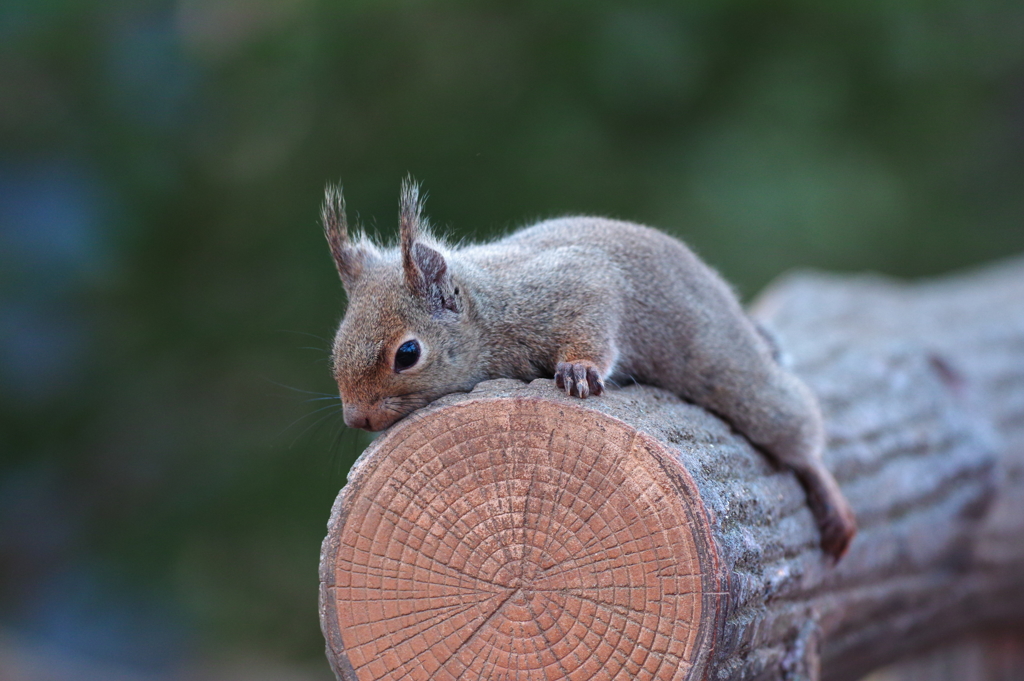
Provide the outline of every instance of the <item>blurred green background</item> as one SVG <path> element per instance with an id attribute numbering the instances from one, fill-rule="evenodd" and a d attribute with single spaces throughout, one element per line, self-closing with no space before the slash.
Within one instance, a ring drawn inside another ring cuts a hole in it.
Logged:
<path id="1" fill-rule="evenodd" d="M 259 678 L 250 665 L 276 669 L 272 678 L 328 679 L 316 609 L 318 551 L 332 501 L 367 437 L 343 429 L 328 372 L 326 348 L 343 309 L 343 296 L 316 221 L 324 182 L 340 180 L 362 224 L 389 237 L 394 230 L 399 180 L 409 171 L 425 185 L 431 219 L 457 238 L 481 239 L 541 217 L 578 212 L 616 216 L 657 225 L 685 239 L 749 297 L 779 272 L 799 266 L 919 277 L 1024 251 L 1024 4 L 983 0 L 919 3 L 705 2 L 690 3 L 330 2 L 322 0 L 0 0 L 0 677 L 65 659 L 74 671 L 45 678 L 113 678 Z"/>

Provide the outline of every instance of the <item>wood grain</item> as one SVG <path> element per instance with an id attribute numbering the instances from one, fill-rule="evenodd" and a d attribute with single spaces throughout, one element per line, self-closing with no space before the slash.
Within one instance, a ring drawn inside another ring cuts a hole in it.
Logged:
<path id="1" fill-rule="evenodd" d="M 326 549 L 329 558 L 324 580 L 330 646 L 339 678 L 380 679 L 520 678 L 525 679 L 685 679 L 714 627 L 718 588 L 706 519 L 694 516 L 694 484 L 674 456 L 659 443 L 621 421 L 571 405 L 571 417 L 543 398 L 487 398 L 470 400 L 412 418 L 373 444 L 339 500 Z"/>

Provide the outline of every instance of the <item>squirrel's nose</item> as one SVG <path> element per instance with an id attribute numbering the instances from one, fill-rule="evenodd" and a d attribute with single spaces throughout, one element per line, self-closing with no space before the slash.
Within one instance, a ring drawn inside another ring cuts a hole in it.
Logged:
<path id="1" fill-rule="evenodd" d="M 359 428 L 367 430 L 371 430 L 371 423 L 369 418 L 363 410 L 353 407 L 345 406 L 344 411 L 344 421 L 347 426 L 355 428 Z"/>

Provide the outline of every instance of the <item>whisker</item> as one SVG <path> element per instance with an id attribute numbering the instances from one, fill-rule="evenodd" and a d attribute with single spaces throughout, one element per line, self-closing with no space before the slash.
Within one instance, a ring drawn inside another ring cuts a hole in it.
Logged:
<path id="1" fill-rule="evenodd" d="M 326 396 L 330 397 L 333 394 L 314 391 L 305 390 L 282 384 L 262 376 L 263 380 L 274 385 L 291 391 L 296 392 L 313 395 Z"/>
<path id="2" fill-rule="evenodd" d="M 309 425 L 299 433 L 289 446 L 289 449 L 294 448 L 295 444 L 311 429 L 323 423 L 328 419 L 340 412 L 335 411 L 324 415 Z"/>
<path id="3" fill-rule="evenodd" d="M 452 383 L 426 390 L 414 391 L 397 395 L 389 396 L 384 400 L 384 408 L 393 413 L 408 413 L 423 407 L 438 398 L 453 392 L 468 392 L 475 386 L 464 383 Z"/>
<path id="4" fill-rule="evenodd" d="M 321 341 L 329 346 L 333 343 L 329 340 L 316 334 L 300 331 L 284 329 L 278 329 L 277 332 L 280 333 L 288 333 L 298 335 L 302 335 L 310 337 Z"/>
<path id="5" fill-rule="evenodd" d="M 341 445 L 347 428 L 344 426 L 336 429 L 330 445 L 328 463 L 328 474 L 341 476 L 343 473 L 342 469 L 343 465 L 341 454 Z"/>
<path id="6" fill-rule="evenodd" d="M 402 405 L 421 404 L 426 404 L 425 400 L 421 398 L 406 398 L 401 400 L 391 400 L 387 402 L 390 404 Z"/>
<path id="7" fill-rule="evenodd" d="M 424 391 L 413 391 L 405 393 L 396 395 L 389 396 L 385 399 L 398 399 L 407 397 L 412 396 L 417 396 L 423 394 Z"/>
<path id="8" fill-rule="evenodd" d="M 339 404 L 331 404 L 326 406 L 321 407 L 299 417 L 288 426 L 281 431 L 280 435 L 284 435 L 289 430 L 298 424 L 303 420 L 327 410 L 335 410 L 340 412 L 343 407 Z"/>

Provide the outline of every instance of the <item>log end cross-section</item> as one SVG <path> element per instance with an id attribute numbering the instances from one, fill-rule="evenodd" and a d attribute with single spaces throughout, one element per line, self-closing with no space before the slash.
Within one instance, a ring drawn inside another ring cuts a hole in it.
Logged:
<path id="1" fill-rule="evenodd" d="M 689 475 L 665 446 L 617 418 L 559 401 L 525 397 L 517 399 L 472 399 L 431 408 L 399 424 L 371 446 L 357 464 L 335 506 L 321 558 L 321 618 L 334 671 L 344 680 L 425 679 L 651 680 L 699 678 L 721 618 L 719 563 L 705 512 Z"/>

